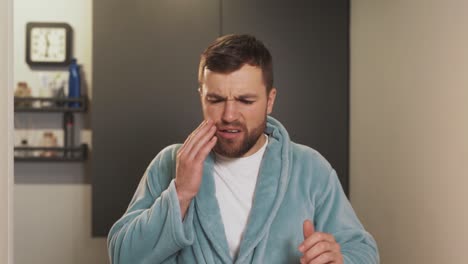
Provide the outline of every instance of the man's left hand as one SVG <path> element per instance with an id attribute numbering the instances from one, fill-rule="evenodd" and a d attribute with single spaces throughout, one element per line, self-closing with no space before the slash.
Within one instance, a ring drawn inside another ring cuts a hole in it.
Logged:
<path id="1" fill-rule="evenodd" d="M 315 232 L 313 224 L 310 220 L 306 220 L 303 224 L 303 228 L 304 240 L 299 246 L 299 251 L 303 253 L 303 256 L 300 260 L 301 264 L 326 264 L 330 263 L 337 264 L 343 264 L 343 257 L 341 253 L 340 246 L 335 240 L 335 238 L 330 234 L 319 232 Z"/>

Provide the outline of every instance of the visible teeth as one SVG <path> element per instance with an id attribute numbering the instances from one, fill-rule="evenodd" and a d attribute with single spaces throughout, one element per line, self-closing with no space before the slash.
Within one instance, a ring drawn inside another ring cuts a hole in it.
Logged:
<path id="1" fill-rule="evenodd" d="M 236 133 L 240 131 L 238 130 L 225 130 L 226 132 L 231 133 Z"/>

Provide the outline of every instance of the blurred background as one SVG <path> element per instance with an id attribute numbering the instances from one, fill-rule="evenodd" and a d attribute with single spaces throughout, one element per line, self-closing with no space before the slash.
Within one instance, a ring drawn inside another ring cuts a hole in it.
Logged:
<path id="1" fill-rule="evenodd" d="M 467 1 L 377 1 L 363 0 L 339 1 L 197 1 L 138 1 L 16 0 L 3 3 L 1 34 L 2 68 L 0 79 L 7 89 L 0 89 L 0 142 L 6 151 L 0 153 L 1 174 L 14 176 L 14 183 L 3 176 L 1 183 L 0 231 L 7 235 L 7 219 L 13 220 L 12 234 L 14 263 L 108 263 L 105 236 L 111 223 L 123 213 L 148 163 L 162 147 L 175 142 L 181 142 L 201 118 L 196 93 L 196 78 L 199 53 L 217 36 L 229 33 L 251 33 L 263 40 L 273 53 L 278 100 L 273 116 L 285 124 L 293 140 L 317 148 L 337 169 L 343 186 L 364 226 L 377 239 L 382 263 L 464 263 L 464 251 L 468 246 L 468 192 L 464 191 L 468 183 L 468 62 Z M 72 54 L 80 65 L 81 93 L 89 103 L 85 109 L 73 109 L 73 145 L 86 145 L 75 157 L 62 160 L 61 149 L 35 155 L 47 161 L 20 160 L 25 155 L 11 149 L 27 138 L 27 145 L 63 146 L 66 132 L 63 110 L 43 113 L 13 112 L 12 98 L 20 83 L 26 82 L 32 97 L 50 97 L 43 87 L 62 87 L 68 92 L 69 62 L 63 65 L 31 65 L 26 62 L 27 31 L 26 24 L 32 22 L 62 22 L 72 27 Z M 6 263 L 8 235 L 0 243 L 0 263 Z M 57 141 L 44 141 L 44 132 L 51 132 Z M 13 70 L 6 70 L 8 55 Z M 13 174 L 11 168 L 12 156 L 16 156 Z M 8 39 L 13 45 L 13 54 L 6 44 Z"/>

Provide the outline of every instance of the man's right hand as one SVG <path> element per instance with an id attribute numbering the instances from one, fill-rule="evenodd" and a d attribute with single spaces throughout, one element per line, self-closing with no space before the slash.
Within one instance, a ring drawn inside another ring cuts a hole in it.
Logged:
<path id="1" fill-rule="evenodd" d="M 183 219 L 189 206 L 191 201 L 197 194 L 202 180 L 204 162 L 207 156 L 216 143 L 217 139 L 215 136 L 216 128 L 213 121 L 209 120 L 205 120 L 191 133 L 177 153 L 175 185 L 180 205 L 182 219 Z"/>

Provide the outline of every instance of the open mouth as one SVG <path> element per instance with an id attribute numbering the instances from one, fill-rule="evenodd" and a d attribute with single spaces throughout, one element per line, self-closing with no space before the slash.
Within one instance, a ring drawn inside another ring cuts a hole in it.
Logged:
<path id="1" fill-rule="evenodd" d="M 234 139 L 240 136 L 242 132 L 242 130 L 241 129 L 229 128 L 220 128 L 222 129 L 218 129 L 217 136 L 226 139 Z"/>
<path id="2" fill-rule="evenodd" d="M 221 129 L 220 131 L 224 133 L 239 133 L 240 131 L 241 130 L 231 129 Z"/>

